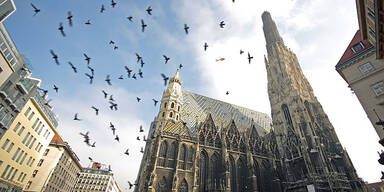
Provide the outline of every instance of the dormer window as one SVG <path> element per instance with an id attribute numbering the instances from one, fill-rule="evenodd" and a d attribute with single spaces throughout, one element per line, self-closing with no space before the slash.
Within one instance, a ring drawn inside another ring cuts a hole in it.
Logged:
<path id="1" fill-rule="evenodd" d="M 358 43 L 354 45 L 353 45 L 352 49 L 354 53 L 358 52 L 364 48 L 363 44 L 360 42 Z"/>

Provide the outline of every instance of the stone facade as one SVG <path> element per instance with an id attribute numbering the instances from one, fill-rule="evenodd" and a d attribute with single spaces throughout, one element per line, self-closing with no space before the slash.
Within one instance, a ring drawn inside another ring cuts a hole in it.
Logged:
<path id="1" fill-rule="evenodd" d="M 72 190 L 70 191 L 75 192 L 101 192 L 99 191 L 106 192 L 121 192 L 120 188 L 118 187 L 117 183 L 114 178 L 113 175 L 112 171 L 104 165 L 102 167 L 100 163 L 98 163 L 94 162 L 92 168 L 83 168 L 77 178 L 76 184 Z"/>
<path id="2" fill-rule="evenodd" d="M 268 57 L 265 61 L 268 74 L 268 91 L 271 104 L 272 120 L 265 114 L 216 100 L 193 93 L 181 90 L 182 82 L 178 71 L 170 81 L 168 88 L 164 91 L 158 116 L 154 120 L 151 125 L 134 192 L 166 192 L 170 191 L 179 192 L 242 192 L 319 191 L 362 191 L 362 185 L 346 152 L 342 147 L 329 120 L 313 93 L 311 86 L 302 73 L 296 57 L 293 52 L 286 48 L 269 13 L 265 12 L 262 17 L 264 24 L 264 32 L 266 37 Z"/>
<path id="3" fill-rule="evenodd" d="M 55 134 L 49 145 L 45 151 L 44 150 L 43 156 L 38 162 L 36 168 L 33 173 L 29 181 L 30 183 L 29 188 L 23 191 L 30 192 L 41 192 L 45 191 L 47 192 L 51 191 L 60 192 L 68 192 L 72 190 L 76 183 L 78 175 L 82 169 L 78 158 L 67 143 L 63 141 L 59 135 Z"/>

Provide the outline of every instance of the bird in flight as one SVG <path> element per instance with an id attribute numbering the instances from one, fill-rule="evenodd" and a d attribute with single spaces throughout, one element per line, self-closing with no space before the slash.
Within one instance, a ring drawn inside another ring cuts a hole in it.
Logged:
<path id="1" fill-rule="evenodd" d="M 229 91 L 226 91 L 226 95 L 229 95 Z"/>
<path id="2" fill-rule="evenodd" d="M 91 58 L 86 55 L 88 54 L 83 53 L 84 56 L 86 61 L 87 61 L 88 66 L 89 65 Z"/>
<path id="3" fill-rule="evenodd" d="M 142 61 L 142 57 L 137 53 L 135 53 L 137 58 L 137 62 L 138 64 L 141 59 Z"/>
<path id="4" fill-rule="evenodd" d="M 86 20 L 88 21 L 84 23 L 87 25 L 91 25 L 91 24 L 90 20 Z"/>
<path id="5" fill-rule="evenodd" d="M 165 76 L 162 72 L 161 75 L 164 81 L 164 85 L 166 86 L 167 84 L 168 79 L 169 81 L 169 77 Z"/>
<path id="6" fill-rule="evenodd" d="M 219 25 L 221 27 L 219 28 L 224 28 L 225 25 L 227 25 L 223 22 L 225 21 L 221 21 Z"/>
<path id="7" fill-rule="evenodd" d="M 111 5 L 113 9 L 115 7 L 117 3 L 113 0 L 111 0 Z"/>
<path id="8" fill-rule="evenodd" d="M 71 67 L 76 74 L 77 72 L 77 68 L 69 61 L 68 63 Z"/>
<path id="9" fill-rule="evenodd" d="M 138 74 L 140 77 L 141 78 L 143 78 L 143 73 L 140 68 Z"/>
<path id="10" fill-rule="evenodd" d="M 152 99 L 154 102 L 154 106 L 156 106 L 158 102 L 158 100 Z"/>
<path id="11" fill-rule="evenodd" d="M 188 34 L 189 26 L 186 25 L 188 24 L 184 24 L 184 29 L 186 34 Z"/>
<path id="12" fill-rule="evenodd" d="M 241 56 L 244 52 L 244 51 L 240 49 L 240 54 Z"/>
<path id="13" fill-rule="evenodd" d="M 95 147 L 95 143 L 97 142 L 93 142 L 93 144 L 89 146 L 91 147 Z"/>
<path id="14" fill-rule="evenodd" d="M 142 32 L 144 32 L 146 26 L 147 28 L 147 25 L 145 24 L 143 19 L 141 19 L 141 22 Z"/>
<path id="15" fill-rule="evenodd" d="M 60 31 L 63 37 L 65 37 L 66 36 L 64 32 L 64 28 L 61 22 L 60 22 L 58 30 Z"/>
<path id="16" fill-rule="evenodd" d="M 137 97 L 136 100 L 137 98 L 137 102 L 140 102 L 141 98 Z"/>
<path id="17" fill-rule="evenodd" d="M 128 180 L 129 188 L 130 190 L 134 185 L 138 185 L 137 184 L 133 184 L 129 181 Z"/>
<path id="18" fill-rule="evenodd" d="M 105 80 L 108 84 L 109 85 L 111 86 L 112 85 L 111 82 L 110 75 L 107 75 Z"/>
<path id="19" fill-rule="evenodd" d="M 93 159 L 90 157 L 87 158 L 92 162 L 93 162 Z"/>
<path id="20" fill-rule="evenodd" d="M 114 125 L 110 122 L 110 127 L 113 133 L 114 136 L 115 134 L 116 129 Z"/>
<path id="21" fill-rule="evenodd" d="M 56 85 L 55 85 L 53 85 L 53 89 L 54 89 L 57 94 L 59 89 Z"/>
<path id="22" fill-rule="evenodd" d="M 32 16 L 34 16 L 40 12 L 41 10 L 37 8 L 34 4 L 31 3 L 32 8 L 33 6 L 34 11 L 34 15 Z"/>
<path id="23" fill-rule="evenodd" d="M 118 135 L 116 135 L 115 140 L 119 142 L 119 138 Z"/>
<path id="24" fill-rule="evenodd" d="M 123 67 L 127 70 L 126 71 L 128 76 L 128 78 L 130 78 L 132 70 L 130 69 L 126 66 Z"/>
<path id="25" fill-rule="evenodd" d="M 109 106 L 111 110 L 118 110 L 117 107 L 118 105 L 115 103 L 111 101 L 109 102 L 110 104 L 110 106 Z"/>
<path id="26" fill-rule="evenodd" d="M 149 15 L 152 15 L 152 12 L 151 14 L 152 10 L 151 6 L 149 6 L 146 10 Z"/>
<path id="27" fill-rule="evenodd" d="M 110 40 L 109 44 L 114 44 L 116 43 L 112 40 Z"/>
<path id="28" fill-rule="evenodd" d="M 165 55 L 163 55 L 165 62 L 166 65 L 167 63 L 170 59 L 170 58 Z"/>
<path id="29" fill-rule="evenodd" d="M 118 49 L 118 46 L 115 45 L 113 49 L 115 50 Z"/>
<path id="30" fill-rule="evenodd" d="M 81 121 L 79 120 L 82 120 L 78 118 L 78 113 L 76 113 L 73 120 Z"/>
<path id="31" fill-rule="evenodd" d="M 222 57 L 218 59 L 216 59 L 216 62 L 223 61 L 226 59 Z"/>
<path id="32" fill-rule="evenodd" d="M 139 133 L 140 132 L 144 132 L 142 125 L 140 125 Z"/>
<path id="33" fill-rule="evenodd" d="M 129 156 L 129 149 L 125 149 L 127 150 L 123 153 L 128 156 Z"/>
<path id="34" fill-rule="evenodd" d="M 124 80 L 123 75 L 120 75 L 118 79 L 121 80 L 123 80 L 123 78 Z"/>
<path id="35" fill-rule="evenodd" d="M 144 153 L 143 147 L 142 146 L 140 152 L 143 153 Z"/>
<path id="36" fill-rule="evenodd" d="M 143 141 L 147 141 L 146 136 L 145 138 L 145 134 L 143 137 Z"/>
<path id="37" fill-rule="evenodd" d="M 55 62 L 58 66 L 60 64 L 58 60 L 58 54 L 57 56 L 51 48 L 50 52 L 52 56 L 52 57 L 55 61 Z"/>
<path id="38" fill-rule="evenodd" d="M 102 6 L 100 10 L 100 13 L 103 13 L 105 10 L 105 8 L 103 4 L 102 5 Z"/>
<path id="39" fill-rule="evenodd" d="M 103 90 L 102 91 L 103 95 L 104 93 L 104 98 L 107 98 L 108 94 L 108 93 Z"/>
<path id="40" fill-rule="evenodd" d="M 253 55 L 252 57 L 248 51 L 248 57 L 249 65 L 251 63 L 251 59 L 253 59 Z"/>
<path id="41" fill-rule="evenodd" d="M 136 139 L 136 140 L 140 141 L 140 137 L 138 135 Z"/>
<path id="42" fill-rule="evenodd" d="M 87 65 L 88 69 L 90 69 L 92 76 L 94 75 L 94 69 L 92 67 L 88 66 Z"/>
<path id="43" fill-rule="evenodd" d="M 204 47 L 204 51 L 206 51 L 208 47 L 208 45 L 205 41 Z"/>
<path id="44" fill-rule="evenodd" d="M 113 99 L 113 95 L 110 95 L 109 100 L 110 101 L 114 102 L 116 100 Z"/>
<path id="45" fill-rule="evenodd" d="M 95 110 L 96 115 L 98 115 L 99 111 L 99 109 L 93 106 L 91 108 Z"/>
<path id="46" fill-rule="evenodd" d="M 67 18 L 69 22 L 69 26 L 72 27 L 73 25 L 72 21 L 73 15 L 72 17 L 71 11 L 68 11 L 68 14 Z"/>
<path id="47" fill-rule="evenodd" d="M 94 76 L 87 73 L 84 74 L 90 79 L 90 84 L 92 84 Z"/>
<path id="48" fill-rule="evenodd" d="M 134 73 L 132 77 L 133 79 L 137 80 L 135 73 Z"/>
<path id="49" fill-rule="evenodd" d="M 144 62 L 142 58 L 140 61 L 140 65 L 142 69 L 145 63 Z"/>
<path id="50" fill-rule="evenodd" d="M 127 19 L 132 22 L 133 22 L 132 19 L 134 18 L 132 16 L 128 16 Z"/>
<path id="51" fill-rule="evenodd" d="M 43 89 L 39 87 L 37 87 L 38 90 L 43 91 L 43 96 L 41 97 L 45 97 L 47 95 L 48 91 L 48 90 Z"/>

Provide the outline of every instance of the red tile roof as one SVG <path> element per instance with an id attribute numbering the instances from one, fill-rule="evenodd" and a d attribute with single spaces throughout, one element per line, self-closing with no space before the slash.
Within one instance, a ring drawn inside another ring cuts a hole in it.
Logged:
<path id="1" fill-rule="evenodd" d="M 336 66 L 337 69 L 339 65 L 340 65 L 347 61 L 353 57 L 366 50 L 372 47 L 372 44 L 369 43 L 368 40 L 361 40 L 360 30 L 357 30 L 357 31 L 354 36 L 344 53 L 340 59 Z M 359 43 L 360 41 L 363 45 L 363 49 L 359 50 L 358 52 L 354 52 L 352 49 L 353 46 Z"/>
<path id="2" fill-rule="evenodd" d="M 51 143 L 65 143 L 62 139 L 58 134 L 55 134 L 51 141 Z"/>

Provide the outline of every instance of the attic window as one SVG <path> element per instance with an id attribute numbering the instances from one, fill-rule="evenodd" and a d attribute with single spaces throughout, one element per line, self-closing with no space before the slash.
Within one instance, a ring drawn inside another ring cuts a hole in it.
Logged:
<path id="1" fill-rule="evenodd" d="M 354 45 L 353 45 L 352 49 L 354 53 L 358 52 L 364 48 L 363 44 L 360 42 L 358 43 Z"/>

